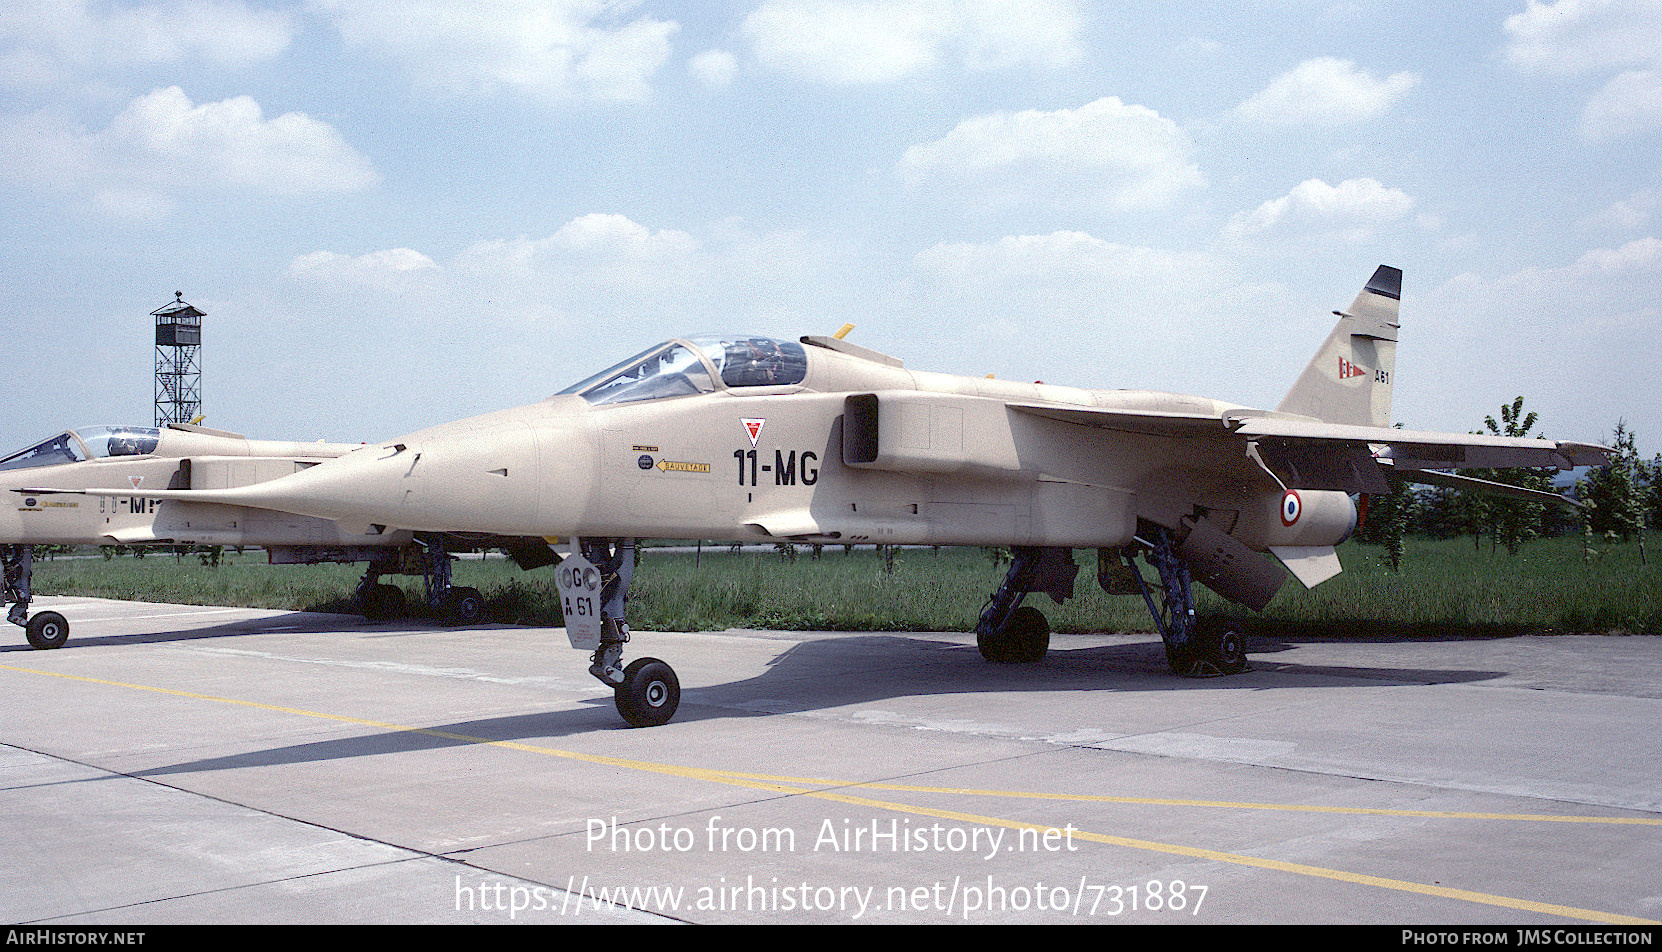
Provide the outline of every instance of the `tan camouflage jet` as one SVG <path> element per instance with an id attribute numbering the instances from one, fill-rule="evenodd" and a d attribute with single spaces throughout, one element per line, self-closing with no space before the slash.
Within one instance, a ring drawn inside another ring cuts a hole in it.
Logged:
<path id="1" fill-rule="evenodd" d="M 0 483 L 13 505 L 0 505 L 0 562 L 4 568 L 4 602 L 13 604 L 7 619 L 26 628 L 28 640 L 36 648 L 58 648 L 68 640 L 69 624 L 59 612 L 28 614 L 34 546 L 245 546 L 262 548 L 271 564 L 313 564 L 323 562 L 369 562 L 371 567 L 357 593 L 360 607 L 370 618 L 390 618 L 404 612 L 404 589 L 378 581 L 382 573 L 426 575 L 431 606 L 450 623 L 466 623 L 481 619 L 485 600 L 476 589 L 449 585 L 450 553 L 491 546 L 524 558 L 528 542 L 513 538 L 462 538 L 363 528 L 351 532 L 335 521 L 268 509 L 161 498 L 156 490 L 202 490 L 244 486 L 274 480 L 362 448 L 364 444 L 306 443 L 251 440 L 240 434 L 189 424 L 171 423 L 163 427 L 97 426 L 71 429 L 0 459 Z M 535 538 L 532 559 L 547 551 L 546 543 Z"/>
<path id="2" fill-rule="evenodd" d="M 1196 621 L 1191 580 L 1255 611 L 1267 605 L 1289 573 L 1311 587 L 1342 571 L 1335 549 L 1358 524 L 1352 495 L 1388 492 L 1392 478 L 1485 490 L 1562 503 L 1562 498 L 1453 474 L 1463 468 L 1603 466 L 1609 451 L 1591 444 L 1395 429 L 1389 424 L 1402 272 L 1380 266 L 1275 411 L 1171 393 L 1077 389 L 907 370 L 899 360 L 835 338 L 698 337 L 663 342 L 542 401 L 311 459 L 218 469 L 213 483 L 195 458 L 157 479 L 175 488 L 141 493 L 173 525 L 212 513 L 302 515 L 342 546 L 423 544 L 442 553 L 445 538 L 514 540 L 522 566 L 554 562 L 571 644 L 593 651 L 590 672 L 613 690 L 620 715 L 636 726 L 666 723 L 680 702 L 676 673 L 657 658 L 622 662 L 635 539 L 645 538 L 847 544 L 1009 546 L 1015 559 L 975 625 L 978 645 L 989 662 L 1037 662 L 1049 648 L 1049 624 L 1023 597 L 1039 591 L 1060 602 L 1073 594 L 1075 548 L 1098 550 L 1098 583 L 1111 592 L 1142 595 L 1162 636 L 1170 666 L 1187 677 L 1232 674 L 1245 667 L 1245 639 L 1231 626 Z M 110 502 L 132 496 L 123 473 L 117 490 L 85 493 Z M 32 503 L 85 497 L 40 494 Z"/>

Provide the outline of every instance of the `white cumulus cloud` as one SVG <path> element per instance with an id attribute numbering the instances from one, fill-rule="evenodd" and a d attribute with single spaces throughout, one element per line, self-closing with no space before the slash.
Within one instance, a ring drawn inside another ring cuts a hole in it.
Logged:
<path id="1" fill-rule="evenodd" d="M 737 71 L 737 59 L 730 51 L 712 49 L 697 54 L 688 62 L 689 71 L 693 77 L 706 86 L 714 88 L 724 88 L 731 84 Z"/>
<path id="2" fill-rule="evenodd" d="M 344 285 L 362 285 L 385 290 L 395 288 L 411 276 L 439 270 L 437 264 L 424 254 L 407 248 L 398 248 L 372 252 L 355 257 L 324 251 L 313 252 L 295 259 L 290 266 L 290 275 L 315 286 Z"/>
<path id="3" fill-rule="evenodd" d="M 1525 10 L 1506 19 L 1505 26 L 1509 39 L 1505 54 L 1509 62 L 1523 71 L 1553 75 L 1616 73 L 1584 106 L 1580 130 L 1588 140 L 1606 140 L 1662 127 L 1662 4 L 1655 0 L 1559 0 L 1549 3 L 1531 0 Z"/>
<path id="4" fill-rule="evenodd" d="M 1605 140 L 1662 127 L 1662 70 L 1633 70 L 1618 74 L 1590 99 L 1583 110 L 1581 132 L 1591 140 Z"/>
<path id="5" fill-rule="evenodd" d="M 989 113 L 965 119 L 942 139 L 909 147 L 899 162 L 898 173 L 914 189 L 1006 205 L 1028 200 L 1073 205 L 1084 203 L 1117 210 L 1160 208 L 1171 204 L 1179 195 L 1204 186 L 1205 180 L 1194 160 L 1192 140 L 1174 122 L 1143 106 L 1125 104 L 1116 97 L 1106 97 L 1075 109 Z"/>
<path id="6" fill-rule="evenodd" d="M 1370 177 L 1344 180 L 1336 186 L 1319 179 L 1306 180 L 1281 197 L 1264 202 L 1251 213 L 1235 216 L 1224 230 L 1228 236 L 1237 237 L 1273 232 L 1316 233 L 1327 234 L 1337 232 L 1352 238 L 1366 237 L 1375 227 L 1404 219 L 1411 213 L 1415 200 L 1399 190 L 1388 188 Z"/>
<path id="7" fill-rule="evenodd" d="M 1330 57 L 1309 59 L 1272 81 L 1267 87 L 1239 105 L 1235 112 L 1242 120 L 1279 125 L 1309 124 L 1331 126 L 1362 121 L 1380 116 L 1418 84 L 1419 76 L 1411 72 L 1399 72 L 1380 80 L 1357 68 L 1353 62 Z"/>
<path id="8" fill-rule="evenodd" d="M 1654 275 L 1662 271 L 1662 241 L 1651 236 L 1629 242 L 1616 249 L 1594 249 L 1584 254 L 1570 270 L 1579 275 L 1608 276 L 1618 274 L 1643 274 Z"/>
<path id="9" fill-rule="evenodd" d="M 768 0 L 746 17 L 742 29 L 756 58 L 768 67 L 816 82 L 845 85 L 893 82 L 946 64 L 976 71 L 1031 66 L 1050 68 L 1074 64 L 1081 56 L 1081 17 L 1074 0 Z"/>
<path id="10" fill-rule="evenodd" d="M 1134 280 L 1166 279 L 1176 275 L 1188 276 L 1208 266 L 1206 257 L 1198 253 L 1178 253 L 1156 248 L 1123 245 L 1077 231 L 1058 231 L 1047 234 L 1007 236 L 991 242 L 951 242 L 938 244 L 917 254 L 913 262 L 922 271 L 953 282 L 994 282 L 1036 278 L 1067 283 L 1082 276 L 1098 280 Z"/>
<path id="11" fill-rule="evenodd" d="M 15 181 L 88 194 L 94 202 L 112 211 L 164 212 L 179 195 L 203 189 L 239 189 L 285 195 L 359 190 L 376 184 L 380 178 L 368 160 L 349 145 L 331 125 L 299 112 L 267 119 L 258 103 L 247 95 L 196 106 L 179 87 L 168 87 L 133 100 L 105 129 L 93 133 L 43 113 L 0 120 L 0 164 Z"/>
<path id="12" fill-rule="evenodd" d="M 1553 2 L 1529 1 L 1525 10 L 1507 18 L 1504 27 L 1509 39 L 1505 54 L 1509 62 L 1521 69 L 1562 75 L 1642 64 L 1662 64 L 1662 7 L 1654 0 L 1557 0 Z"/>
<path id="13" fill-rule="evenodd" d="M 629 20 L 626 13 L 639 3 L 602 0 L 478 0 L 466 4 L 437 0 L 314 0 L 313 6 L 332 18 L 347 45 L 375 50 L 399 63 L 419 85 L 461 95 L 491 95 L 510 90 L 550 101 L 585 99 L 634 101 L 649 98 L 653 76 L 668 57 L 676 23 L 644 16 Z"/>
<path id="14" fill-rule="evenodd" d="M 170 0 L 133 4 L 90 4 L 84 0 L 34 0 L 10 5 L 0 19 L 0 84 L 16 86 L 60 81 L 69 77 L 137 64 L 179 64 L 203 59 L 225 66 L 241 66 L 275 59 L 289 47 L 294 30 L 292 15 L 255 7 L 238 0 Z"/>

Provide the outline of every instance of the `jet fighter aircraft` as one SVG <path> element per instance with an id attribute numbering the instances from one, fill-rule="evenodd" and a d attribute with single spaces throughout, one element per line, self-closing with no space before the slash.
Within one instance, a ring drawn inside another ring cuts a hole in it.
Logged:
<path id="1" fill-rule="evenodd" d="M 38 648 L 57 648 L 67 641 L 70 624 L 60 613 L 48 611 L 29 616 L 34 545 L 222 545 L 263 547 L 271 563 L 369 562 L 370 568 L 356 593 L 365 614 L 379 619 L 400 613 L 404 590 L 378 581 L 383 573 L 424 574 L 430 603 L 447 619 L 458 623 L 478 620 L 484 600 L 476 589 L 449 585 L 449 552 L 488 543 L 522 556 L 526 550 L 514 540 L 461 539 L 399 531 L 350 530 L 333 521 L 274 510 L 161 498 L 156 491 L 225 488 L 273 480 L 358 449 L 359 444 L 252 441 L 237 433 L 172 422 L 165 427 L 98 426 L 70 429 L 0 459 L 0 485 L 11 490 L 0 503 L 0 604 L 12 603 L 7 619 L 26 628 L 29 643 Z"/>
<path id="2" fill-rule="evenodd" d="M 237 506 L 329 520 L 351 533 L 469 533 L 570 541 L 556 574 L 572 644 L 592 649 L 590 673 L 612 688 L 619 713 L 637 727 L 671 719 L 681 693 L 672 667 L 652 657 L 622 664 L 634 539 L 657 538 L 749 541 L 1009 546 L 1016 557 L 976 623 L 978 646 L 989 662 L 1032 662 L 1044 657 L 1050 632 L 1041 612 L 1020 603 L 1034 591 L 1061 601 L 1073 594 L 1074 548 L 1098 549 L 1098 582 L 1112 591 L 1141 593 L 1162 636 L 1171 667 L 1188 677 L 1231 674 L 1244 668 L 1245 644 L 1239 632 L 1196 623 L 1192 580 L 1256 611 L 1269 602 L 1289 572 L 1310 587 L 1341 571 L 1335 549 L 1358 523 L 1352 495 L 1385 492 L 1390 478 L 1433 481 L 1563 502 L 1560 496 L 1504 487 L 1441 470 L 1603 465 L 1609 451 L 1591 444 L 1395 429 L 1389 424 L 1402 272 L 1378 268 L 1275 411 L 1171 393 L 1075 389 L 909 370 L 897 359 L 836 338 L 696 337 L 662 342 L 537 404 L 471 418 L 363 447 L 269 481 L 223 488 L 180 488 L 151 493 L 165 502 Z"/>

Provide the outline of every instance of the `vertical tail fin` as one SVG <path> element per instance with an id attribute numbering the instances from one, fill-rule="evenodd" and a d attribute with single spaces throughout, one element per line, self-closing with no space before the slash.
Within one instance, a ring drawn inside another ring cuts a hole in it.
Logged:
<path id="1" fill-rule="evenodd" d="M 1278 411 L 1308 416 L 1330 423 L 1390 427 L 1391 397 L 1397 341 L 1402 271 L 1383 265 L 1378 268 L 1346 312 L 1337 312 L 1340 318 L 1332 332 L 1280 404 Z"/>

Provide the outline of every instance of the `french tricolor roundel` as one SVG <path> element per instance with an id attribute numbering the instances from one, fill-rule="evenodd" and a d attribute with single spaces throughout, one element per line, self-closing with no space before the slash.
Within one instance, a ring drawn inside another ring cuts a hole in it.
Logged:
<path id="1" fill-rule="evenodd" d="M 1297 492 L 1289 490 L 1285 492 L 1281 504 L 1280 518 L 1284 526 L 1291 527 L 1298 521 L 1302 510 L 1302 502 Z"/>

